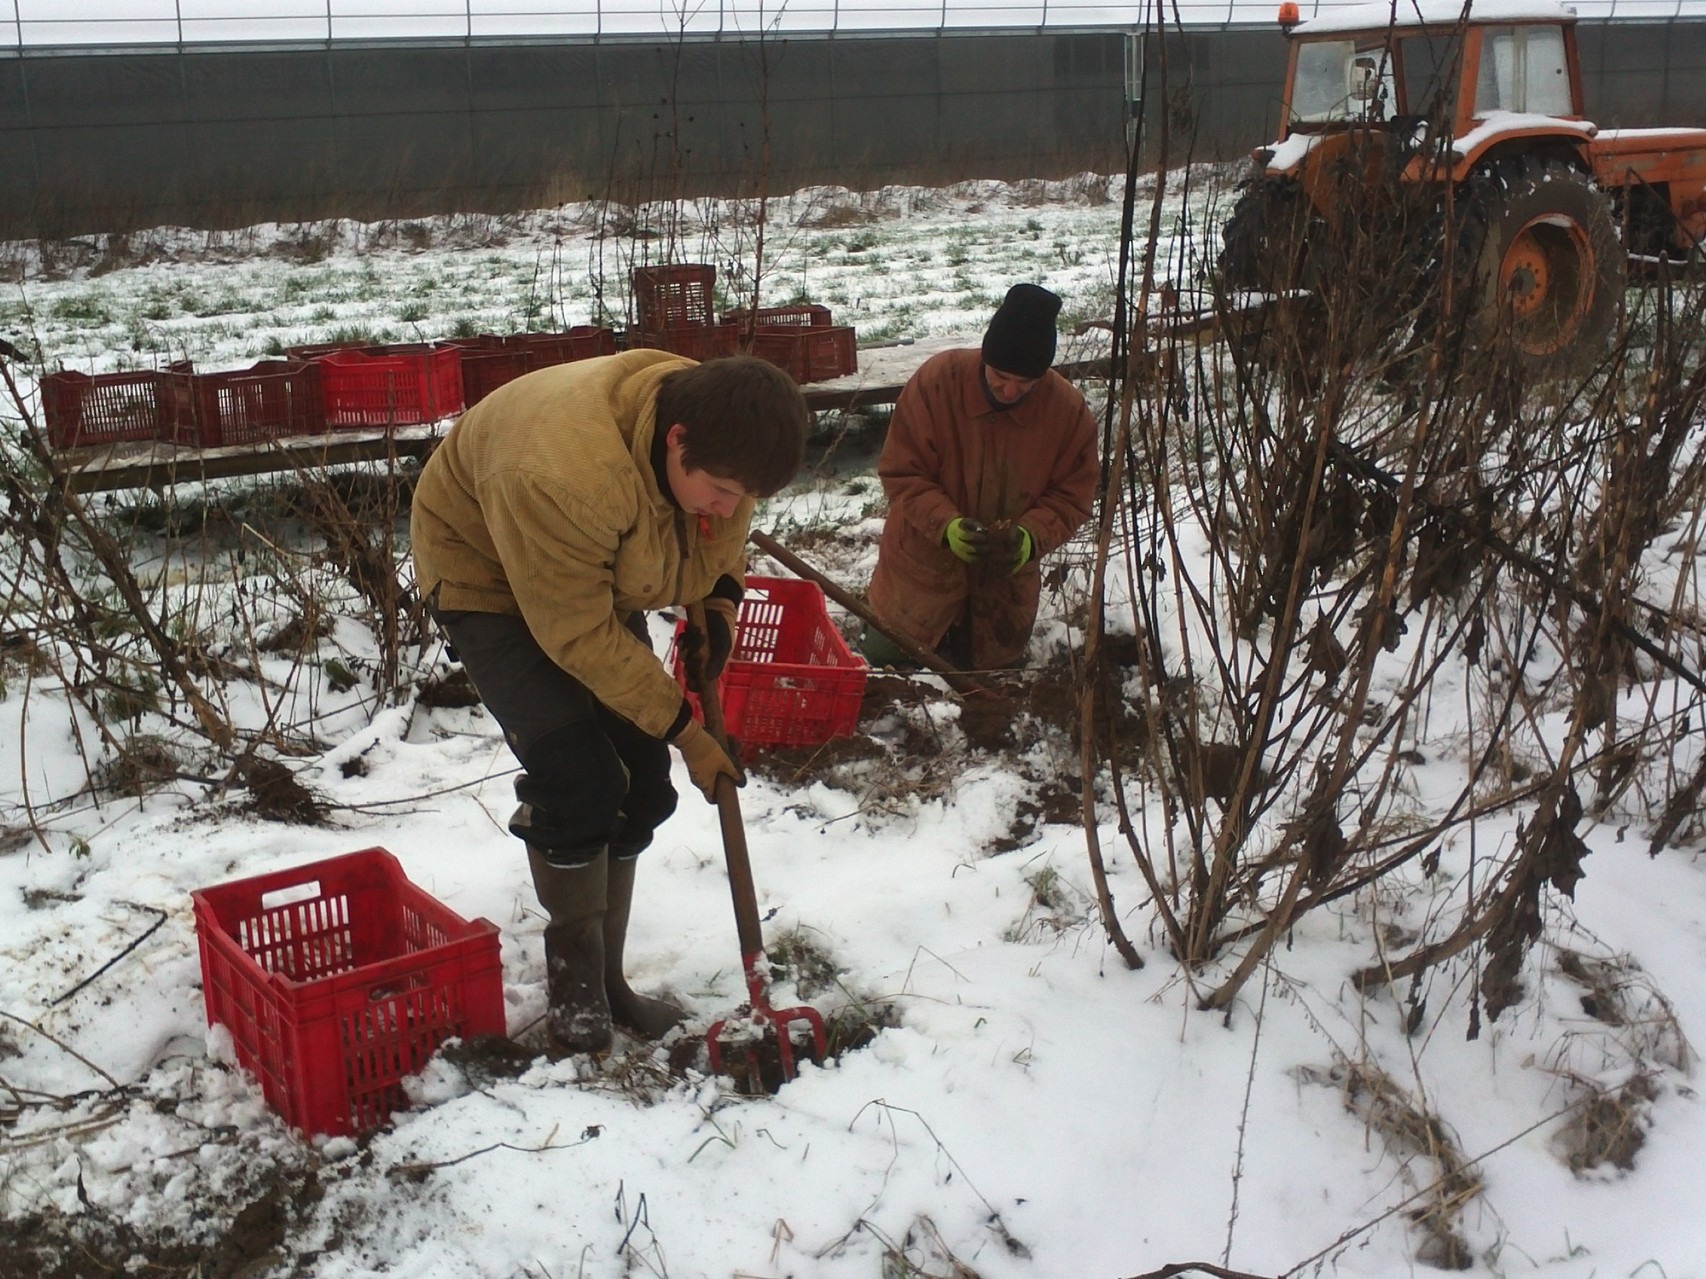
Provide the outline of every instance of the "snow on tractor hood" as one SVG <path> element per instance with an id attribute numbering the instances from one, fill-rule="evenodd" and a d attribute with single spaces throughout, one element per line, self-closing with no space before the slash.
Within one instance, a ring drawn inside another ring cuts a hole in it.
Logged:
<path id="1" fill-rule="evenodd" d="M 1377 31 L 1392 28 L 1410 28 L 1432 26 L 1457 26 L 1464 18 L 1464 5 L 1454 0 L 1422 0 L 1394 8 L 1388 3 L 1367 3 L 1335 8 L 1298 24 L 1290 33 L 1294 37 L 1353 31 Z M 1475 0 L 1468 14 L 1468 20 L 1476 23 L 1538 21 L 1574 21 L 1576 14 L 1573 7 L 1550 0 Z"/>
<path id="2" fill-rule="evenodd" d="M 1496 111 L 1489 113 L 1470 130 L 1452 141 L 1452 152 L 1458 156 L 1474 156 L 1502 136 L 1533 133 L 1568 134 L 1587 139 L 1598 136 L 1597 126 L 1590 122 L 1540 114 Z M 1278 175 L 1292 172 L 1303 163 L 1311 150 L 1328 138 L 1337 136 L 1337 131 L 1307 133 L 1295 132 L 1283 140 L 1260 149 L 1269 153 L 1263 166 L 1268 173 Z M 1425 125 L 1418 125 L 1415 142 L 1425 141 Z"/>
<path id="3" fill-rule="evenodd" d="M 1589 139 L 1597 135 L 1597 126 L 1590 122 L 1547 115 L 1500 111 L 1491 111 L 1471 129 L 1453 141 L 1452 148 L 1456 155 L 1473 155 L 1499 137 L 1507 134 L 1566 133 Z"/>

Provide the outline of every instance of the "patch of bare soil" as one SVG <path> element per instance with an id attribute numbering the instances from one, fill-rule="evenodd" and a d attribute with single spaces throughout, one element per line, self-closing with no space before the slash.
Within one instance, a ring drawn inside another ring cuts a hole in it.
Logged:
<path id="1" fill-rule="evenodd" d="M 863 735 L 833 739 L 821 745 L 808 747 L 775 747 L 751 752 L 746 759 L 750 769 L 790 786 L 795 787 L 817 781 L 831 782 L 851 764 L 886 758 L 889 752 L 883 744 Z"/>
<path id="2" fill-rule="evenodd" d="M 1032 844 L 1040 826 L 1050 824 L 1078 824 L 1082 817 L 1082 797 L 1077 791 L 1068 789 L 1057 781 L 1047 780 L 1040 784 L 1034 800 L 1022 800 L 1017 803 L 1013 822 L 1008 833 L 990 842 L 989 851 L 996 854 L 1014 851 Z"/>
<path id="3" fill-rule="evenodd" d="M 232 1214 L 211 1244 L 174 1236 L 172 1231 L 144 1231 L 85 1200 L 81 1213 L 39 1212 L 7 1220 L 0 1236 L 0 1275 L 49 1279 L 100 1279 L 141 1274 L 168 1279 L 259 1279 L 261 1275 L 313 1273 L 300 1267 L 311 1259 L 287 1256 L 286 1240 L 292 1228 L 310 1214 L 323 1193 L 316 1173 L 310 1168 L 273 1171 L 259 1194 L 238 1206 L 198 1202 L 197 1214 L 201 1224 L 227 1210 Z"/>

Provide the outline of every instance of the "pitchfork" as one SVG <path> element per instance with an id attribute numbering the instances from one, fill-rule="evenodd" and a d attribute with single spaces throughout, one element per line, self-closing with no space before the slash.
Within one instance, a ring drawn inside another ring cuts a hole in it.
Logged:
<path id="1" fill-rule="evenodd" d="M 754 881 L 734 778 L 719 775 L 714 788 L 750 1008 L 746 1017 L 716 1021 L 705 1034 L 711 1066 L 716 1073 L 735 1073 L 724 1068 L 725 1044 L 744 1053 L 747 1081 L 772 1091 L 797 1075 L 794 1033 L 797 1023 L 805 1023 L 809 1041 L 804 1052 L 808 1060 L 821 1062 L 827 1054 L 827 1040 L 822 1015 L 812 1007 L 774 1008 L 769 1001 L 769 962 L 764 949 Z M 689 625 L 698 631 L 698 642 L 686 645 L 684 655 L 695 674 L 705 728 L 733 758 L 722 711 L 718 682 L 705 678 L 705 649 L 709 634 L 702 603 L 688 605 Z M 773 1035 L 780 1064 L 780 1081 L 765 1069 L 759 1051 L 761 1044 Z"/>

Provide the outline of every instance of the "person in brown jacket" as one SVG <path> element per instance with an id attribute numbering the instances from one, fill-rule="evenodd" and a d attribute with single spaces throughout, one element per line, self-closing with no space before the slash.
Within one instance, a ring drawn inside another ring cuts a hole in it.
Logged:
<path id="1" fill-rule="evenodd" d="M 703 600 L 708 675 L 719 673 L 732 647 L 754 499 L 780 491 L 800 468 L 809 413 L 799 388 L 784 371 L 766 361 L 736 356 L 701 364 L 657 350 L 637 350 L 543 369 L 496 389 L 461 416 L 425 466 L 413 499 L 410 534 L 418 586 L 522 768 L 509 830 L 526 844 L 537 896 L 546 913 L 547 1034 L 553 1055 L 606 1051 L 613 1041 L 613 1022 L 649 1038 L 659 1037 L 683 1017 L 675 1005 L 634 992 L 624 979 L 623 956 L 638 856 L 676 805 L 668 747 L 680 749 L 694 784 L 710 799 L 720 774 L 742 779 L 737 767 L 694 719 L 681 689 L 651 649 L 645 612 Z"/>
<path id="2" fill-rule="evenodd" d="M 1030 638 L 1040 598 L 1039 560 L 1066 542 L 1091 514 L 1099 472 L 1095 423 L 1081 394 L 1053 369 L 1060 298 L 1036 285 L 1013 285 L 988 326 L 981 348 L 938 353 L 919 368 L 901 392 L 877 469 L 890 504 L 868 597 L 883 627 L 963 668 L 994 669 L 1020 664 Z M 863 651 L 876 665 L 905 662 L 904 652 L 868 628 Z"/>

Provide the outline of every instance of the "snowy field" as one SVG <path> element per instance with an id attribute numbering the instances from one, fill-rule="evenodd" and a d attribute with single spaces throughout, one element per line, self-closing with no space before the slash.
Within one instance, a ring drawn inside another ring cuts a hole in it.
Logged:
<path id="1" fill-rule="evenodd" d="M 167 1274 L 340 1279 L 566 1279 L 571 1276 L 1119 1278 L 1195 1261 L 1243 1276 L 1408 1276 L 1442 1262 L 1416 1212 L 1448 1177 L 1461 1191 L 1462 1268 L 1483 1279 L 1706 1276 L 1706 1119 L 1695 1091 L 1692 1041 L 1706 1026 L 1706 867 L 1693 849 L 1650 856 L 1640 822 L 1582 826 L 1591 854 L 1573 902 L 1552 896 L 1521 1004 L 1467 1038 L 1468 965 L 1443 967 L 1413 1033 L 1403 1003 L 1348 983 L 1407 927 L 1413 937 L 1478 853 L 1512 841 L 1520 814 L 1491 815 L 1439 861 L 1308 915 L 1224 1015 L 1195 1010 L 1207 974 L 1174 963 L 1108 808 L 1100 832 L 1115 902 L 1146 963 L 1132 971 L 1105 939 L 1074 808 L 1078 760 L 1068 724 L 1037 714 L 999 746 L 931 679 L 884 689 L 841 765 L 761 762 L 741 796 L 767 938 L 790 937 L 828 964 L 791 966 L 775 999 L 865 1018 L 875 1036 L 763 1099 L 628 1041 L 608 1061 L 438 1060 L 410 1086 L 415 1104 L 369 1140 L 307 1140 L 283 1126 L 204 1018 L 191 890 L 378 845 L 453 911 L 498 925 L 509 1033 L 536 1048 L 544 997 L 539 918 L 520 845 L 505 832 L 515 763 L 482 711 L 375 694 L 376 642 L 355 601 L 332 617 L 306 663 L 257 641 L 226 710 L 242 726 L 285 726 L 300 751 L 284 761 L 326 816 L 317 826 L 258 816 L 247 791 L 193 770 L 139 797 L 90 783 L 107 751 L 54 672 L 27 661 L 29 614 L 10 589 L 0 630 L 0 1205 L 12 1235 L 0 1274 L 40 1242 L 43 1275 Z M 237 368 L 301 341 L 404 340 L 625 319 L 619 279 L 641 239 L 594 239 L 601 211 L 567 207 L 517 218 L 254 229 L 222 237 L 171 231 L 63 246 L 9 245 L 0 333 L 50 366 L 93 372 L 191 359 L 202 369 Z M 802 194 L 773 206 L 762 301 L 825 303 L 867 343 L 973 341 L 1009 283 L 1031 279 L 1063 294 L 1068 326 L 1111 314 L 1121 184 L 1087 177 L 1067 184 Z M 642 861 L 628 963 L 635 985 L 680 999 L 701 1031 L 744 999 L 716 818 L 677 769 L 682 806 Z M 233 545 L 252 549 L 210 600 L 275 625 L 288 611 L 282 585 L 332 577 L 287 546 L 260 481 L 172 495 L 180 506 L 221 503 L 232 524 L 169 537 L 152 494 L 104 496 L 99 509 L 135 527 L 135 571 L 153 590 L 180 590 L 187 564 L 230 566 Z M 815 442 L 807 472 L 756 520 L 857 589 L 869 579 L 883 507 L 872 469 L 881 424 L 851 422 Z M 1564 1135 L 1584 1076 L 1617 1088 L 1639 1060 L 1651 1091 L 1629 1165 L 1573 1170 Z M 1190 283 L 1223 208 L 1222 174 L 1202 173 L 1167 208 L 1156 274 Z M 1032 646 L 1038 671 L 1063 670 L 1081 616 L 1085 555 L 1070 548 Z M 750 210 L 705 207 L 674 232 L 687 260 L 750 263 Z M 1415 805 L 1452 793 L 1467 751 L 1448 713 L 1416 744 Z M 1380 1120 L 1380 1079 L 1431 1106 L 1456 1156 Z M 1613 974 L 1622 1019 L 1594 1017 L 1584 971 Z M 442 648 L 406 649 L 416 686 L 444 679 Z M 100 1261 L 63 1243 L 67 1218 L 103 1244 Z M 1445 670 L 1440 703 L 1462 696 L 1463 671 Z M 725 297 L 741 300 L 740 271 L 724 270 Z"/>

